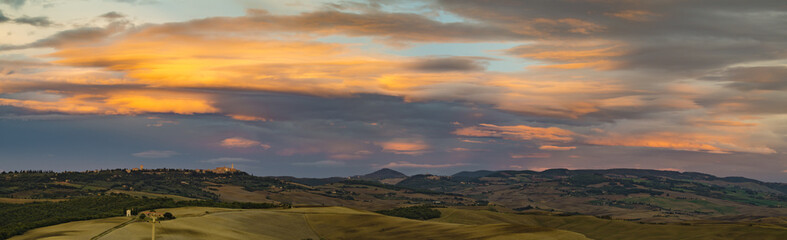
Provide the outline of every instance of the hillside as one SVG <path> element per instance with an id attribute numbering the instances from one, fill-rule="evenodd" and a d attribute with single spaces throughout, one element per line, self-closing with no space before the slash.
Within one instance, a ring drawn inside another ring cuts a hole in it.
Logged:
<path id="1" fill-rule="evenodd" d="M 787 226 L 783 217 L 787 215 L 787 196 L 785 184 L 764 182 L 740 177 L 718 177 L 701 173 L 630 169 L 582 170 L 552 169 L 540 172 L 532 171 L 481 171 L 457 173 L 451 176 L 420 175 L 408 176 L 389 169 L 355 177 L 311 178 L 253 176 L 243 172 L 217 173 L 190 170 L 158 169 L 136 171 L 116 170 L 59 173 L 35 171 L 0 173 L 0 202 L 7 203 L 7 208 L 22 204 L 69 204 L 67 200 L 118 193 L 152 199 L 169 198 L 173 203 L 200 200 L 219 203 L 248 202 L 300 206 L 342 206 L 362 210 L 375 211 L 415 205 L 429 205 L 468 209 L 487 209 L 508 213 L 546 214 L 562 216 L 587 215 L 636 223 L 682 223 L 704 221 L 755 224 L 766 223 L 778 226 Z M 109 215 L 86 215 L 87 219 Z"/>
<path id="2" fill-rule="evenodd" d="M 249 209 L 284 207 L 284 205 L 265 203 L 218 202 L 210 200 L 204 201 L 197 200 L 181 201 L 176 201 L 170 198 L 153 198 L 145 196 L 138 197 L 125 194 L 110 193 L 97 196 L 81 197 L 55 202 L 34 202 L 22 204 L 6 203 L 0 203 L 0 215 L 2 219 L 0 223 L 0 239 L 4 239 L 24 232 L 34 228 L 81 220 L 122 216 L 130 209 L 133 215 L 146 210 L 165 207 L 175 207 L 192 206 Z"/>
<path id="3" fill-rule="evenodd" d="M 556 240 L 605 239 L 782 239 L 787 236 L 787 228 L 765 224 L 728 224 L 710 223 L 672 224 L 641 224 L 624 221 L 603 219 L 587 216 L 561 216 L 534 214 L 516 214 L 452 208 L 436 208 L 443 213 L 441 217 L 426 221 L 420 221 L 382 215 L 370 212 L 340 207 L 301 208 L 268 210 L 245 210 L 197 207 L 157 209 L 158 212 L 172 212 L 177 218 L 156 223 L 156 237 L 162 239 L 339 239 L 552 239 Z M 49 238 L 88 239 L 129 219 L 125 217 L 111 218 L 74 222 L 36 229 L 11 239 L 16 240 L 41 239 Z M 151 222 L 133 222 L 110 232 L 99 239 L 150 239 Z"/>
<path id="4" fill-rule="evenodd" d="M 469 239 L 545 239 L 543 238 L 572 240 L 587 239 L 580 234 L 564 230 L 511 224 L 494 224 L 472 225 L 437 222 L 426 222 L 386 216 L 368 212 L 336 207 L 322 208 L 302 208 L 282 210 L 242 210 L 211 208 L 192 208 L 158 209 L 157 212 L 172 212 L 177 218 L 173 220 L 163 221 L 156 224 L 156 237 L 164 239 L 312 239 Z M 75 222 L 37 229 L 11 239 L 15 240 L 66 237 L 74 239 L 88 239 L 100 233 L 96 228 L 107 229 L 127 218 L 111 218 L 105 219 Z M 135 222 L 111 232 L 99 239 L 149 239 L 151 232 L 151 222 Z"/>
<path id="5" fill-rule="evenodd" d="M 787 216 L 787 196 L 781 183 L 766 183 L 755 180 L 738 177 L 721 178 L 702 173 L 630 169 L 584 170 L 551 169 L 542 172 L 528 171 L 493 171 L 465 172 L 450 176 L 416 175 L 398 183 L 397 186 L 416 188 L 458 194 L 464 196 L 471 196 L 480 201 L 486 201 L 503 209 L 520 210 L 535 209 L 652 222 L 677 222 L 686 220 L 713 219 L 725 216 Z"/>
<path id="6" fill-rule="evenodd" d="M 461 209 L 441 208 L 442 217 L 430 221 L 466 224 L 517 224 L 558 229 L 580 233 L 591 239 L 650 240 L 667 239 L 787 239 L 787 227 L 764 223 L 739 223 L 704 221 L 662 224 L 645 224 L 627 221 L 605 219 L 588 216 L 560 216 L 537 214 L 515 214 Z M 781 219 L 787 220 L 786 216 Z"/>

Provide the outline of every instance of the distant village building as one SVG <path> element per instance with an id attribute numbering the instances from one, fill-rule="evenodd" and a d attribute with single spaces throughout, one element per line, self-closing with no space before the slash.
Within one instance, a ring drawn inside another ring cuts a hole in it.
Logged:
<path id="1" fill-rule="evenodd" d="M 131 213 L 132 215 L 132 211 L 129 209 L 127 209 L 126 212 L 126 216 L 128 217 L 132 216 Z"/>
<path id="2" fill-rule="evenodd" d="M 141 164 L 139 168 L 133 168 L 130 170 L 127 169 L 126 172 L 129 173 L 132 171 L 142 171 L 144 168 L 143 164 L 142 166 Z"/>
<path id="3" fill-rule="evenodd" d="M 229 168 L 225 166 L 214 168 L 216 169 L 198 169 L 194 171 L 205 173 L 209 172 L 221 174 L 238 172 L 240 170 L 238 170 L 234 168 L 234 164 L 231 164 L 231 168 L 230 166 Z"/>

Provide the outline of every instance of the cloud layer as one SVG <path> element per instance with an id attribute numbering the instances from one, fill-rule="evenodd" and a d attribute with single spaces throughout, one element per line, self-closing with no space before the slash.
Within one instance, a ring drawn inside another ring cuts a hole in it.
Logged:
<path id="1" fill-rule="evenodd" d="M 779 1 L 695 1 L 689 2 L 573 1 L 438 1 L 340 2 L 277 9 L 274 5 L 243 7 L 245 12 L 224 15 L 218 8 L 195 18 L 175 20 L 146 19 L 142 13 L 167 8 L 162 3 L 123 5 L 125 9 L 97 9 L 92 19 L 67 18 L 25 5 L 25 1 L 5 1 L 7 8 L 0 12 L 0 25 L 9 26 L 8 37 L 36 30 L 49 34 L 36 39 L 15 38 L 0 45 L 0 120 L 50 119 L 52 125 L 74 125 L 65 119 L 79 117 L 115 123 L 144 118 L 145 135 L 166 131 L 175 135 L 201 135 L 184 142 L 161 147 L 182 153 L 199 150 L 203 164 L 215 164 L 227 159 L 261 159 L 247 162 L 249 166 L 277 165 L 291 169 L 338 165 L 351 170 L 384 166 L 414 169 L 589 167 L 646 167 L 717 171 L 732 174 L 751 158 L 759 159 L 747 174 L 779 175 L 787 166 L 781 159 L 787 150 L 787 109 L 787 35 L 782 29 L 787 23 L 787 6 Z M 167 155 L 147 148 L 123 149 L 123 155 L 146 158 Z M 647 160 L 655 151 L 676 160 L 661 163 Z M 116 130 L 133 139 L 140 138 L 121 130 Z M 283 163 L 272 163 L 262 159 L 279 159 Z"/>

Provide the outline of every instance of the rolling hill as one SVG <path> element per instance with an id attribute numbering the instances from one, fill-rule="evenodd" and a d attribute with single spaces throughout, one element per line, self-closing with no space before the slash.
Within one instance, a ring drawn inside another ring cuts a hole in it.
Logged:
<path id="1" fill-rule="evenodd" d="M 609 220 L 624 229 L 639 229 L 640 225 L 700 229 L 708 223 L 718 228 L 749 226 L 769 226 L 782 232 L 787 225 L 787 189 L 783 183 L 768 183 L 740 177 L 718 177 L 701 173 L 635 169 L 584 170 L 551 169 L 544 171 L 487 171 L 461 172 L 450 176 L 422 175 L 407 176 L 388 168 L 361 176 L 324 178 L 267 177 L 253 176 L 243 172 L 217 173 L 190 170 L 160 169 L 138 171 L 110 170 L 64 173 L 33 171 L 0 173 L 0 211 L 23 211 L 26 207 L 66 205 L 78 200 L 118 194 L 143 199 L 167 199 L 167 206 L 192 206 L 197 199 L 201 201 L 199 206 L 218 206 L 223 203 L 246 202 L 271 204 L 265 206 L 286 206 L 307 207 L 340 206 L 363 211 L 375 211 L 415 205 L 438 206 L 445 216 L 428 222 L 439 221 L 466 224 L 512 224 L 510 216 L 528 216 L 529 221 L 539 218 L 541 223 L 524 225 L 574 231 L 596 239 L 604 233 L 599 227 L 584 229 L 585 225 L 592 226 L 602 220 Z M 43 218 L 38 227 L 80 219 L 71 218 L 56 220 Z M 114 211 L 107 215 L 103 212 L 91 213 L 84 218 L 118 216 L 122 211 Z M 473 215 L 457 220 L 450 217 L 458 214 Z M 332 216 L 336 222 L 349 221 L 340 216 Z M 324 236 L 350 235 L 344 232 L 335 232 Z M 392 230 L 406 227 L 410 223 L 406 221 L 399 227 L 391 226 Z M 507 221 L 474 221 L 487 218 Z M 307 216 L 316 220 L 324 220 L 321 216 Z M 364 228 L 352 227 L 361 233 Z M 589 222 L 576 219 L 594 220 Z"/>
<path id="2" fill-rule="evenodd" d="M 443 216 L 427 221 L 421 221 L 382 215 L 370 212 L 341 207 L 317 207 L 269 210 L 245 210 L 197 207 L 157 209 L 158 212 L 171 212 L 178 218 L 156 223 L 156 237 L 162 239 L 552 239 L 556 240 L 605 239 L 782 239 L 787 236 L 787 228 L 765 224 L 694 223 L 688 224 L 642 224 L 625 221 L 603 219 L 587 216 L 559 216 L 535 214 L 518 214 L 451 208 L 437 208 Z M 73 222 L 36 229 L 10 239 L 15 240 L 42 239 L 88 239 L 129 219 L 128 217 L 111 218 Z M 152 223 L 139 221 L 120 227 L 97 239 L 150 239 Z"/>

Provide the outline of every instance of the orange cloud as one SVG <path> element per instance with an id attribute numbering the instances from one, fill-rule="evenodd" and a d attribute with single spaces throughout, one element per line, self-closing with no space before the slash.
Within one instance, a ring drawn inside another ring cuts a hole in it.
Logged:
<path id="1" fill-rule="evenodd" d="M 383 152 L 388 152 L 396 154 L 416 155 L 420 155 L 426 153 L 430 148 L 430 146 L 420 141 L 415 141 L 395 140 L 397 141 L 381 142 L 375 144 L 383 148 Z"/>
<path id="2" fill-rule="evenodd" d="M 505 90 L 502 94 L 498 94 L 491 98 L 498 108 L 509 111 L 521 112 L 544 116 L 576 118 L 586 114 L 599 111 L 602 104 L 599 101 L 610 95 L 620 94 L 631 90 L 614 80 L 602 79 L 587 80 L 584 76 L 578 76 L 567 72 L 555 74 L 544 70 L 534 71 L 532 76 L 496 76 L 485 83 Z M 588 74 L 581 71 L 576 74 Z"/>
<path id="3" fill-rule="evenodd" d="M 692 123 L 696 126 L 709 126 L 734 127 L 751 127 L 758 126 L 758 124 L 756 123 L 750 123 L 738 121 L 724 120 L 706 120 L 696 119 L 698 120 L 693 120 Z"/>
<path id="4" fill-rule="evenodd" d="M 523 125 L 507 126 L 499 126 L 491 124 L 481 124 L 477 126 L 457 129 L 452 133 L 461 136 L 484 137 L 496 137 L 514 140 L 535 140 L 556 141 L 565 142 L 573 140 L 574 133 L 571 131 L 555 127 L 542 128 Z"/>
<path id="5" fill-rule="evenodd" d="M 75 76 L 67 80 L 95 84 L 141 84 L 151 88 L 224 88 L 296 93 L 320 96 L 349 96 L 360 93 L 370 93 L 404 97 L 407 101 L 462 100 L 493 105 L 504 110 L 562 117 L 576 117 L 599 110 L 593 100 L 598 95 L 621 91 L 617 84 L 604 80 L 575 79 L 565 76 L 536 76 L 532 74 L 520 76 L 483 71 L 482 58 L 411 58 L 369 51 L 350 44 L 315 41 L 312 35 L 282 35 L 278 32 L 256 31 L 268 29 L 285 30 L 276 24 L 294 24 L 266 13 L 251 13 L 254 17 L 204 19 L 183 23 L 152 25 L 107 38 L 102 44 L 92 45 L 87 44 L 62 46 L 49 56 L 54 57 L 58 68 L 70 68 L 76 71 L 99 71 L 108 76 L 97 76 L 88 81 Z M 600 58 L 613 56 L 620 52 L 615 44 L 600 42 L 579 44 L 570 50 L 561 50 L 567 43 L 550 45 L 552 49 L 548 51 L 519 50 L 521 54 L 548 61 L 592 62 Z M 582 29 L 583 22 L 564 18 L 551 24 L 562 24 Z M 233 119 L 244 121 L 261 121 L 265 117 L 256 118 L 233 112 Z M 431 66 L 429 71 L 413 67 L 413 63 L 442 64 Z M 451 71 L 433 72 L 448 63 Z M 261 24 L 261 19 L 269 19 L 277 23 Z M 198 111 L 184 109 L 176 111 L 198 113 Z M 320 28 L 303 26 L 313 30 L 328 31 Z M 321 17 L 330 16 L 316 14 L 307 17 Z M 203 112 L 221 112 L 218 108 Z M 343 18 L 356 16 L 337 14 Z M 124 77 L 118 78 L 116 73 L 122 73 Z M 141 103 L 148 99 L 135 99 Z M 208 34 L 217 31 L 224 34 Z M 120 104 L 124 99 L 115 99 Z"/>
<path id="6" fill-rule="evenodd" d="M 149 113 L 168 113 L 168 112 L 187 115 L 198 113 L 211 113 L 219 111 L 210 105 L 209 101 L 199 99 L 176 97 L 140 95 L 130 94 L 124 95 L 113 95 L 106 99 L 105 103 L 113 107 L 118 114 L 133 114 L 146 112 Z"/>
<path id="7" fill-rule="evenodd" d="M 506 26 L 511 31 L 522 34 L 544 37 L 549 37 L 555 34 L 568 33 L 587 35 L 597 32 L 601 32 L 605 30 L 605 27 L 594 23 L 574 18 L 549 19 L 547 18 L 535 18 L 535 19 L 524 21 L 520 21 L 512 22 Z"/>
<path id="8" fill-rule="evenodd" d="M 463 139 L 460 141 L 468 143 L 474 143 L 485 144 L 489 142 L 481 141 L 467 139 Z"/>
<path id="9" fill-rule="evenodd" d="M 455 152 L 474 152 L 489 151 L 486 149 L 473 149 L 457 147 L 458 148 L 453 148 L 448 151 Z"/>
<path id="10" fill-rule="evenodd" d="M 588 41 L 558 41 L 540 42 L 516 47 L 507 51 L 508 53 L 520 57 L 538 60 L 555 64 L 539 66 L 545 68 L 572 69 L 589 68 L 603 70 L 617 69 L 618 63 L 612 58 L 624 55 L 623 44 L 599 40 L 590 40 Z"/>
<path id="11" fill-rule="evenodd" d="M 717 153 L 744 152 L 766 154 L 772 154 L 777 152 L 769 147 L 755 147 L 737 143 L 735 138 L 731 136 L 716 135 L 697 133 L 651 132 L 653 133 L 623 135 L 621 134 L 609 134 L 605 136 L 595 137 L 587 140 L 587 143 L 596 145 L 615 146 L 641 147 L 660 148 L 678 150 Z"/>
<path id="12" fill-rule="evenodd" d="M 530 158 L 550 158 L 552 154 L 548 153 L 533 153 L 531 154 L 511 154 L 510 157 L 515 159 Z"/>
<path id="13" fill-rule="evenodd" d="M 11 106 L 30 109 L 32 110 L 46 112 L 60 112 L 78 114 L 95 114 L 104 112 L 103 108 L 101 104 L 88 102 L 83 100 L 86 96 L 74 96 L 76 97 L 65 98 L 55 102 L 50 102 L 30 100 L 4 99 L 0 97 L 0 105 Z"/>
<path id="14" fill-rule="evenodd" d="M 241 148 L 260 147 L 267 150 L 272 146 L 266 144 L 262 144 L 261 142 L 244 138 L 240 137 L 231 137 L 233 138 L 228 138 L 221 141 L 220 144 L 221 146 L 229 148 Z"/>
<path id="15" fill-rule="evenodd" d="M 211 105 L 211 101 L 200 95 L 166 92 L 112 92 L 104 94 L 78 94 L 71 96 L 62 98 L 56 101 L 21 100 L 13 99 L 4 99 L 0 98 L 0 105 L 6 105 L 30 109 L 35 111 L 52 112 L 59 112 L 73 114 L 96 114 L 119 115 L 132 115 L 144 113 L 172 113 L 188 115 L 200 113 L 214 113 L 219 111 Z"/>
<path id="16" fill-rule="evenodd" d="M 269 120 L 269 119 L 262 117 L 253 116 L 245 115 L 234 114 L 230 114 L 226 116 L 228 116 L 232 118 L 233 119 L 243 121 L 260 121 L 265 122 Z"/>
<path id="17" fill-rule="evenodd" d="M 576 147 L 572 146 L 567 146 L 563 147 L 559 146 L 543 145 L 539 147 L 540 150 L 559 151 L 564 151 L 576 149 Z"/>

